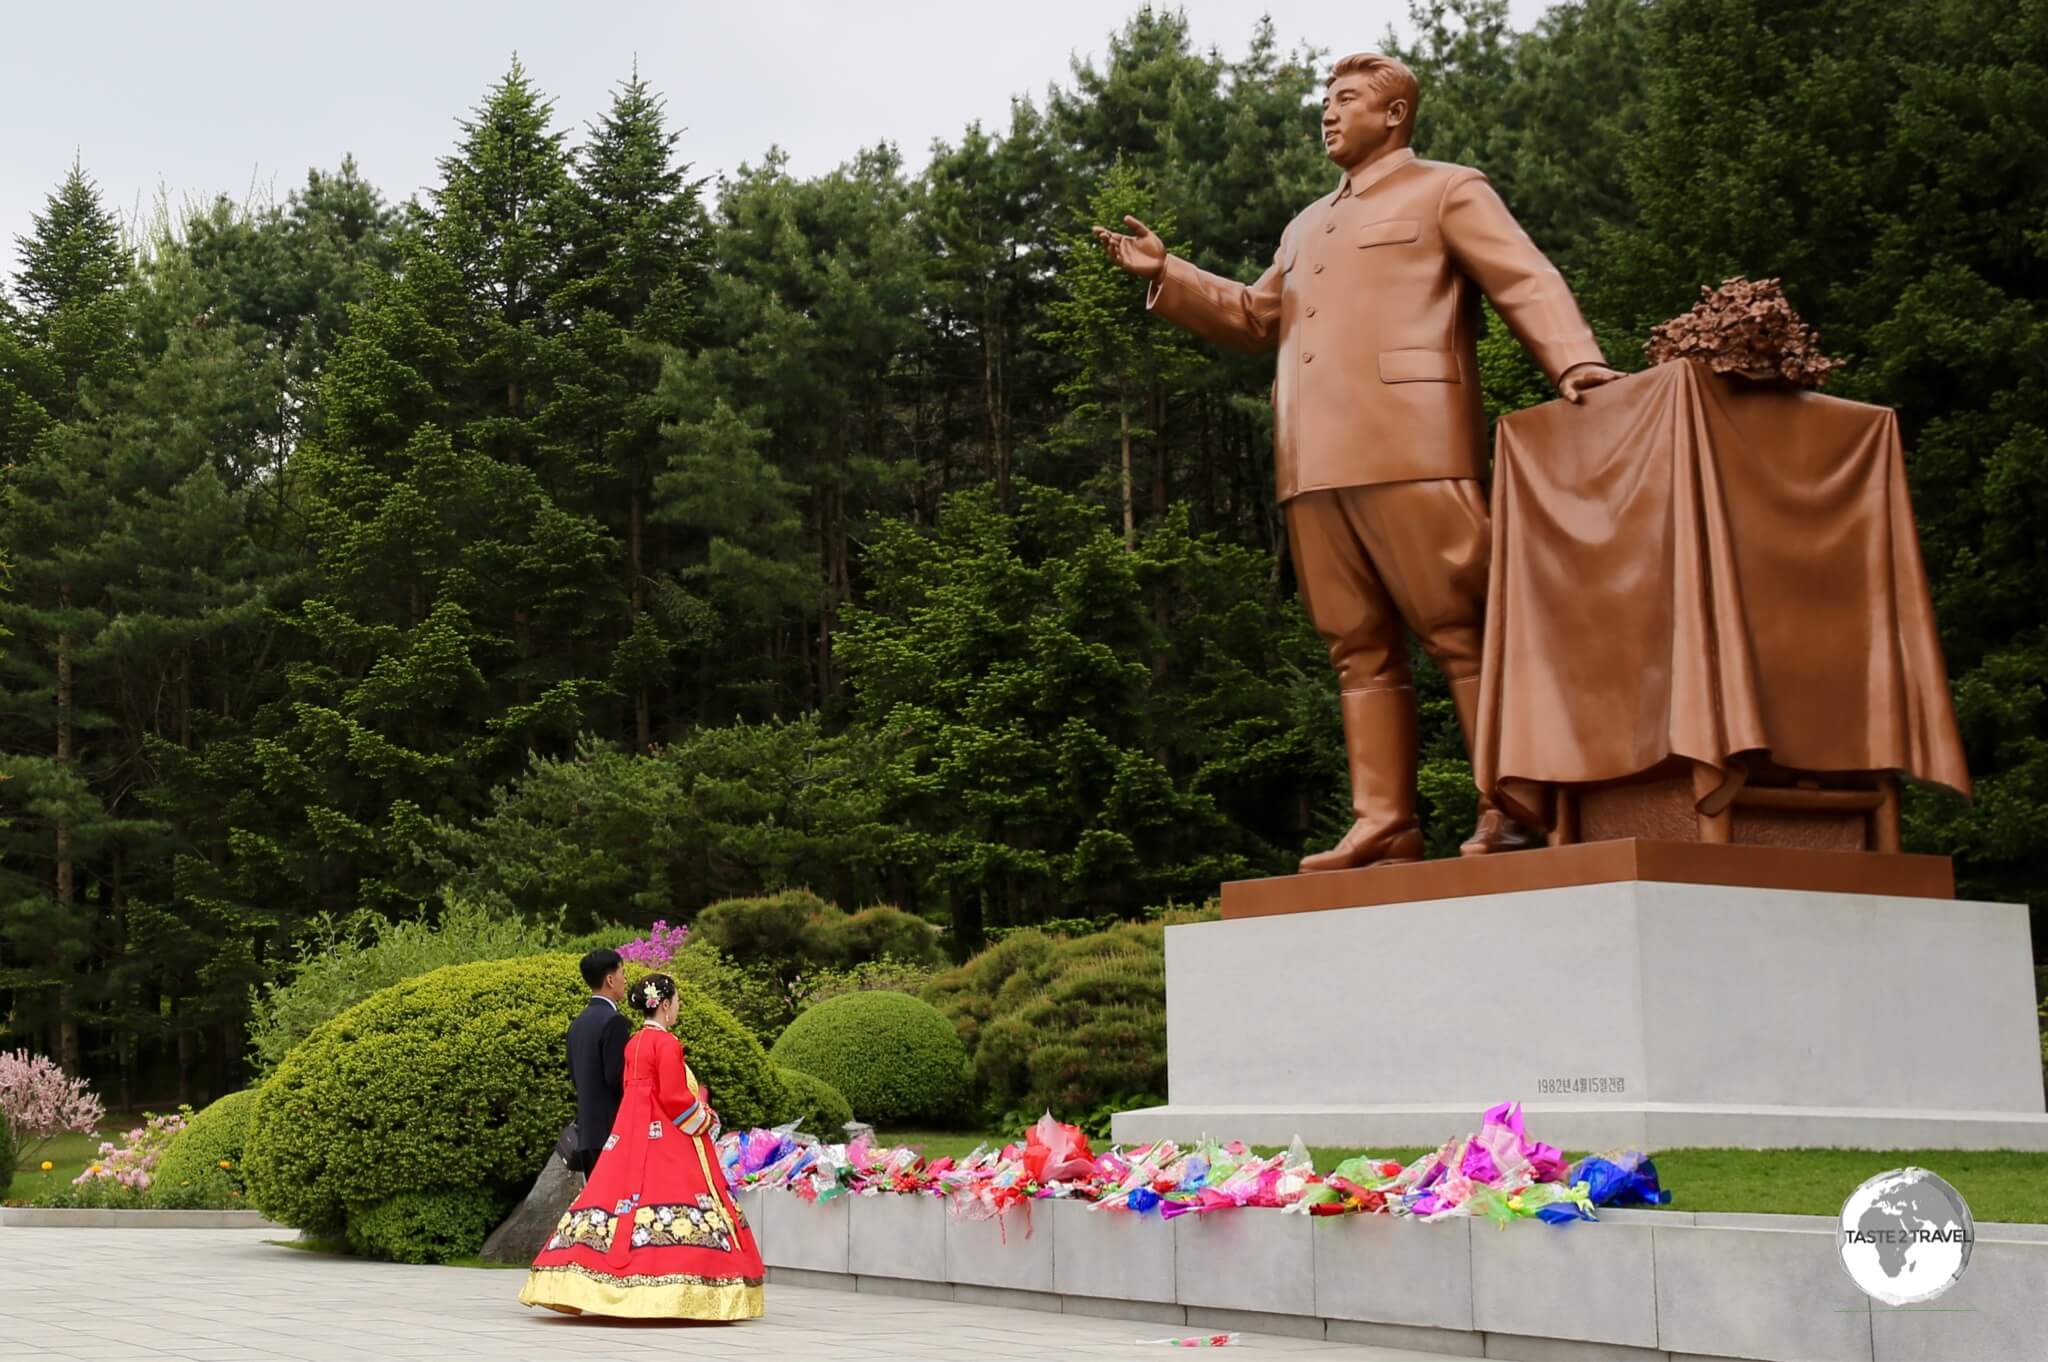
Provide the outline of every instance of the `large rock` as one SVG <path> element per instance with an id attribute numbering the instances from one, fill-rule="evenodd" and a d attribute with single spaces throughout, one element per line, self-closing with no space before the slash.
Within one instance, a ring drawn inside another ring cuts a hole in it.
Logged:
<path id="1" fill-rule="evenodd" d="M 479 1255 L 487 1261 L 510 1264 L 531 1263 L 583 1187 L 583 1176 L 570 1170 L 559 1157 L 551 1156 L 522 1203 L 489 1235 Z"/>

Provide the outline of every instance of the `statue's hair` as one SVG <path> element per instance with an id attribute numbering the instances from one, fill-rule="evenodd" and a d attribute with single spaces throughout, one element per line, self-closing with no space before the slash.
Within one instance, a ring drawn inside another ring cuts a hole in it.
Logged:
<path id="1" fill-rule="evenodd" d="M 1341 77 L 1354 74 L 1362 76 L 1370 89 L 1385 101 L 1400 99 L 1407 101 L 1409 112 L 1405 126 L 1412 133 L 1420 97 L 1419 82 L 1411 69 L 1397 58 L 1371 52 L 1361 52 L 1348 55 L 1336 62 L 1326 82 L 1326 87 Z"/>

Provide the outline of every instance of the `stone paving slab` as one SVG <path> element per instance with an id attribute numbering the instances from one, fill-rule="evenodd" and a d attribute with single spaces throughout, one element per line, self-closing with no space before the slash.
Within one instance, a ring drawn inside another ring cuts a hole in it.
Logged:
<path id="1" fill-rule="evenodd" d="M 656 1352 L 695 1359 L 868 1360 L 1071 1359 L 1160 1359 L 1174 1352 L 1138 1341 L 1198 1332 L 1185 1327 L 769 1284 L 766 1319 L 739 1325 L 695 1325 L 578 1319 L 525 1309 L 515 1299 L 523 1278 L 518 1271 L 407 1267 L 308 1254 L 247 1230 L 116 1230 L 0 1228 L 0 1362 L 161 1360 L 165 1362 L 427 1362 L 558 1362 L 566 1356 Z M 1244 1334 L 1230 1362 L 1441 1362 L 1441 1353 Z"/>

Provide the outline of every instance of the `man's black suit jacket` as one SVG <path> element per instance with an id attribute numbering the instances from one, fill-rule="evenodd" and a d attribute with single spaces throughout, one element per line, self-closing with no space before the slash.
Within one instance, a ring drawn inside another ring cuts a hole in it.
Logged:
<path id="1" fill-rule="evenodd" d="M 631 1025 L 606 998 L 593 997 L 567 1030 L 568 1067 L 577 1095 L 577 1130 L 579 1149 L 571 1167 L 586 1174 L 591 1170 L 613 1126 L 622 1097 L 624 1053 Z"/>

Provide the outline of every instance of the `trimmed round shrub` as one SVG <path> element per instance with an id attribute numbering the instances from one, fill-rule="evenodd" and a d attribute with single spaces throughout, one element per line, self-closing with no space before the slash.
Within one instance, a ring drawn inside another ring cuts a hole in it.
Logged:
<path id="1" fill-rule="evenodd" d="M 213 1207 L 225 1204 L 247 1190 L 243 1170 L 246 1134 L 258 1092 L 247 1089 L 224 1096 L 190 1118 L 156 1165 L 150 1189 L 159 1206 Z"/>
<path id="2" fill-rule="evenodd" d="M 953 1026 L 932 1006 L 906 994 L 871 990 L 831 999 L 798 1015 L 770 1051 L 774 1064 L 821 1078 L 838 1090 L 862 1119 L 880 1125 L 951 1120 L 965 1113 L 967 1054 Z"/>
<path id="3" fill-rule="evenodd" d="M 509 1189 L 467 1188 L 403 1193 L 349 1218 L 346 1238 L 352 1251 L 360 1256 L 407 1264 L 438 1264 L 477 1254 L 490 1233 L 518 1199 L 516 1190 Z"/>
<path id="4" fill-rule="evenodd" d="M 588 998 L 573 955 L 549 955 L 448 966 L 380 991 L 325 1023 L 289 1052 L 255 1098 L 243 1157 L 250 1201 L 275 1220 L 318 1234 L 343 1234 L 354 1219 L 404 1194 L 523 1186 L 543 1164 L 575 1106 L 563 1048 L 565 1028 Z M 726 1011 L 683 987 L 677 1030 L 728 1127 L 762 1124 L 783 1104 L 783 1091 L 758 1043 Z"/>
<path id="5" fill-rule="evenodd" d="M 838 1136 L 855 1115 L 848 1100 L 831 1084 L 813 1075 L 795 1069 L 777 1068 L 776 1073 L 784 1088 L 785 1102 L 780 1122 L 800 1121 L 805 1132 L 828 1138 Z"/>

